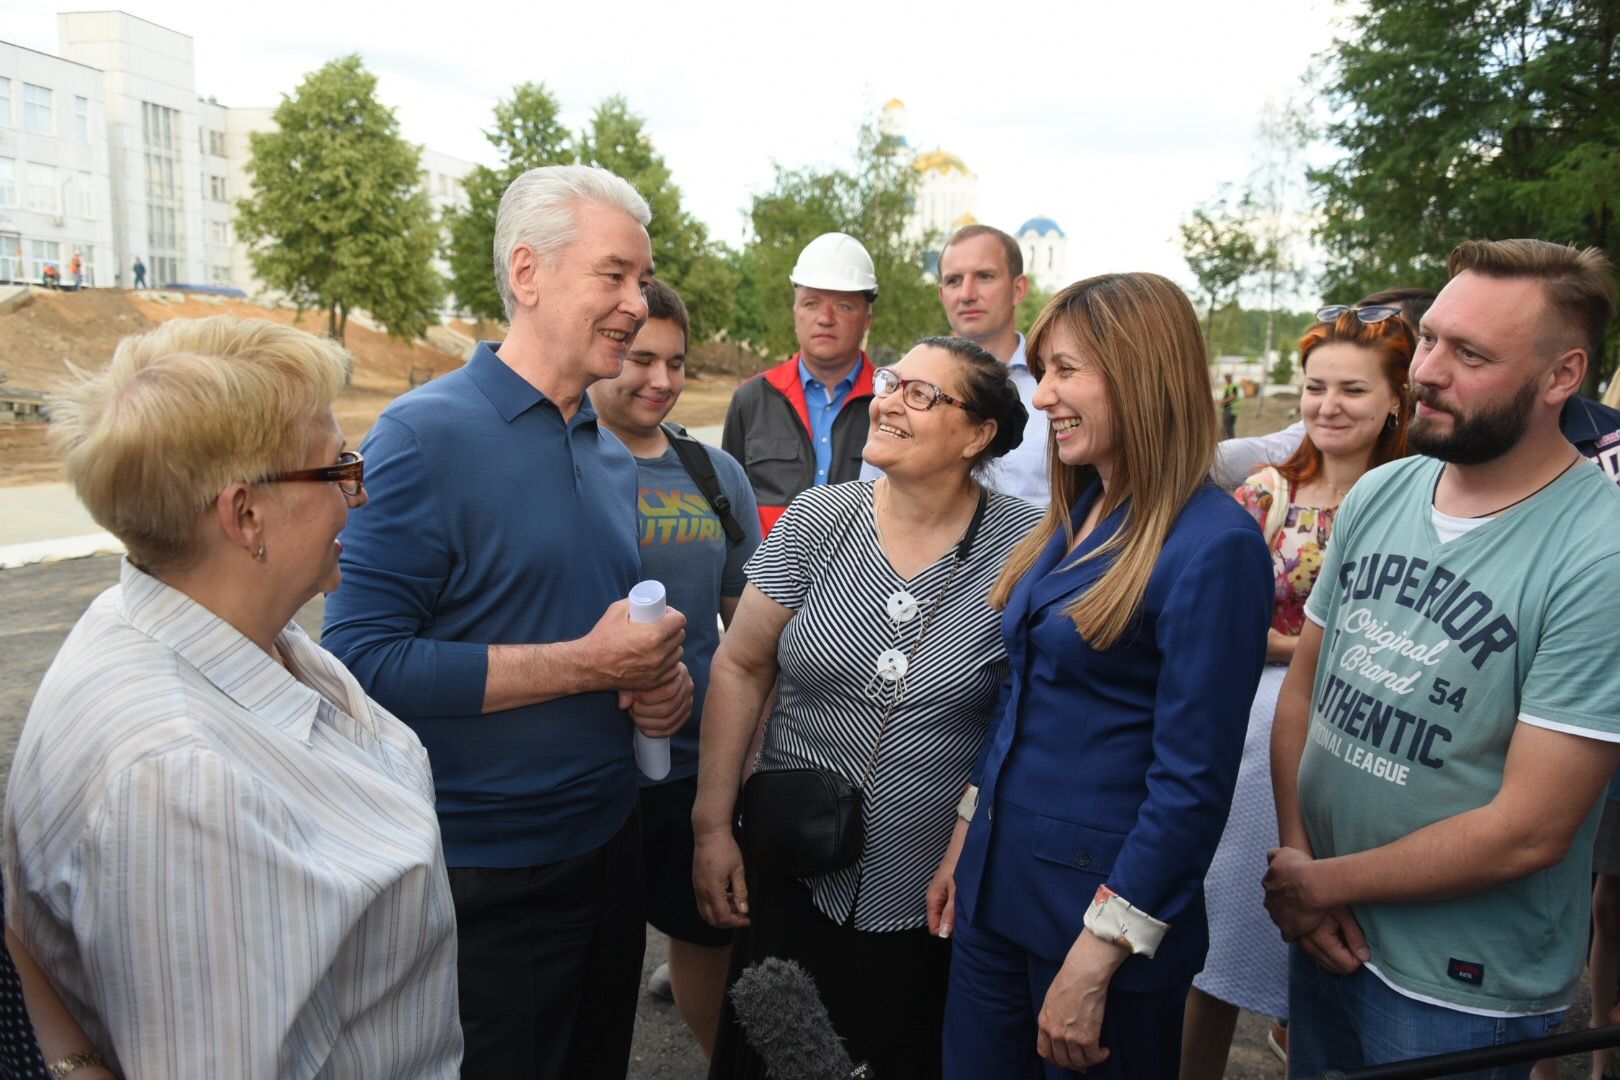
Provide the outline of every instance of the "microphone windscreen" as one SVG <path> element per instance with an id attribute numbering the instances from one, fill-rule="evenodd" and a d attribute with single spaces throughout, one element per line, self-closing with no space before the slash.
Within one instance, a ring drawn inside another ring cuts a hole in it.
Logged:
<path id="1" fill-rule="evenodd" d="M 811 976 L 796 961 L 768 958 L 746 968 L 729 991 L 746 1039 L 763 1061 L 772 1080 L 844 1080 L 854 1072 L 854 1066 L 835 1031 Z"/>

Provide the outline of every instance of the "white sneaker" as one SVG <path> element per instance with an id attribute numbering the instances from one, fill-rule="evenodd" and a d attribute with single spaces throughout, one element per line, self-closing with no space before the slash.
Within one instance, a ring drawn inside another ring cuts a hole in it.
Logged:
<path id="1" fill-rule="evenodd" d="M 1277 1058 L 1286 1065 L 1287 1061 L 1288 1028 L 1286 1023 L 1273 1021 L 1270 1026 L 1267 1037 L 1267 1046 Z"/>
<path id="2" fill-rule="evenodd" d="M 659 965 L 648 979 L 647 990 L 653 996 L 668 1001 L 673 1001 L 673 994 L 668 962 Z"/>

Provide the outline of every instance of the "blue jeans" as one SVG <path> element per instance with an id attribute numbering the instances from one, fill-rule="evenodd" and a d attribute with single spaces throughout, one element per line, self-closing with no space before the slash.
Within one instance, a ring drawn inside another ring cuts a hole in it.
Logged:
<path id="1" fill-rule="evenodd" d="M 1525 1017 L 1480 1016 L 1412 999 L 1396 992 L 1370 971 L 1361 969 L 1346 977 L 1329 973 L 1295 945 L 1290 956 L 1288 1067 L 1289 1077 L 1311 1077 L 1331 1069 L 1344 1070 L 1469 1049 L 1483 1048 L 1552 1034 L 1563 1022 L 1564 1011 Z M 1531 1063 L 1462 1074 L 1471 1080 L 1524 1080 L 1530 1076 Z"/>

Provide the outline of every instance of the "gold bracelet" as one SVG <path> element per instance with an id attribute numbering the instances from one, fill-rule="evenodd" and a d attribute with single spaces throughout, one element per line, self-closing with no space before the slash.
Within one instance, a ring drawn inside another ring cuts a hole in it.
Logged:
<path id="1" fill-rule="evenodd" d="M 105 1061 L 97 1051 L 93 1049 L 71 1054 L 47 1066 L 46 1073 L 53 1080 L 64 1080 L 79 1069 L 89 1067 L 105 1067 Z"/>

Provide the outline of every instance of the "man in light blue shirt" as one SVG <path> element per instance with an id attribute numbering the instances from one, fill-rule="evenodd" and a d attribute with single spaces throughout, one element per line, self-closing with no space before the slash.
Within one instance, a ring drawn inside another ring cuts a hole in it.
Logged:
<path id="1" fill-rule="evenodd" d="M 1051 499 L 1047 452 L 1049 433 L 1047 416 L 1032 404 L 1038 381 L 1027 362 L 1025 338 L 1016 329 L 1016 309 L 1028 292 L 1029 282 L 1023 271 L 1023 256 L 1017 241 L 1007 233 L 987 225 L 977 224 L 964 227 L 951 237 L 940 257 L 940 296 L 952 333 L 976 343 L 1006 365 L 1028 415 L 1023 440 L 1016 449 L 990 463 L 983 479 L 994 490 L 1045 506 Z M 863 480 L 880 476 L 880 471 L 868 465 L 862 471 Z"/>
<path id="2" fill-rule="evenodd" d="M 793 316 L 800 352 L 739 386 L 729 405 L 721 443 L 726 452 L 743 464 L 756 497 L 762 532 L 767 533 L 794 497 L 810 487 L 858 479 L 869 423 L 867 407 L 872 399 L 873 366 L 861 346 L 871 326 L 879 287 L 870 255 L 856 238 L 840 232 L 823 233 L 806 245 L 788 278 L 794 289 Z"/>
<path id="3" fill-rule="evenodd" d="M 854 386 L 858 364 L 850 369 L 837 383 L 830 387 L 810 370 L 801 354 L 798 361 L 798 373 L 804 392 L 811 430 L 816 469 L 814 484 L 818 486 L 827 484 L 833 456 L 831 442 L 833 424 Z"/>

